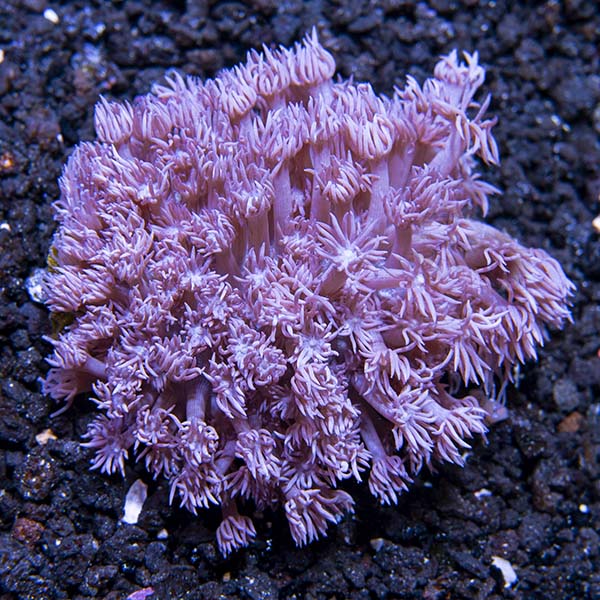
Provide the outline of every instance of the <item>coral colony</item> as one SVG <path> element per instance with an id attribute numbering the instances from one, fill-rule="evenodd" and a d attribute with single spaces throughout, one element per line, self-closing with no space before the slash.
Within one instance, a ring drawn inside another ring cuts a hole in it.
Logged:
<path id="1" fill-rule="evenodd" d="M 45 286 L 49 308 L 72 319 L 56 338 L 44 391 L 70 405 L 78 394 L 91 392 L 101 413 L 89 426 L 86 445 L 95 450 L 94 469 L 123 475 L 126 459 L 135 455 L 153 476 L 168 479 L 171 497 L 191 511 L 220 504 L 224 516 L 216 535 L 223 554 L 248 544 L 255 535 L 251 508 L 283 506 L 296 544 L 312 542 L 354 505 L 350 495 L 338 487 L 345 479 L 367 480 L 370 491 L 381 503 L 394 503 L 421 468 L 442 460 L 462 465 L 468 437 L 485 432 L 486 400 L 510 375 L 513 364 L 534 356 L 545 337 L 545 324 L 560 326 L 569 316 L 567 305 L 572 286 L 556 261 L 542 251 L 527 249 L 505 234 L 469 216 L 478 209 L 485 213 L 488 194 L 497 191 L 474 173 L 476 158 L 495 165 L 499 155 L 484 113 L 489 103 L 472 100 L 485 75 L 473 54 L 462 64 L 454 52 L 437 63 L 433 77 L 420 86 L 412 77 L 389 98 L 375 94 L 369 84 L 333 79 L 336 64 L 312 32 L 300 46 L 249 53 L 247 62 L 206 81 L 175 75 L 133 104 L 99 101 L 95 116 L 97 142 L 80 144 L 65 167 L 55 211 L 58 223 Z"/>

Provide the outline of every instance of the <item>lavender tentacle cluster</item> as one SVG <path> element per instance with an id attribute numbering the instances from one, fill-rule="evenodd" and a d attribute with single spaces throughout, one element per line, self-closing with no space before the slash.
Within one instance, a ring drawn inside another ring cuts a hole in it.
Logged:
<path id="1" fill-rule="evenodd" d="M 245 545 L 256 535 L 245 501 L 260 507 L 283 506 L 296 544 L 311 542 L 354 506 L 352 498 L 338 486 L 345 479 L 367 480 L 371 493 L 383 503 L 394 503 L 421 468 L 444 460 L 462 465 L 468 438 L 486 432 L 484 407 L 468 389 L 481 388 L 489 397 L 497 384 L 510 379 L 513 363 L 534 357 L 545 336 L 545 324 L 560 326 L 569 316 L 567 305 L 572 286 L 557 263 L 543 251 L 527 249 L 507 235 L 473 218 L 496 190 L 475 173 L 476 158 L 495 165 L 499 156 L 485 112 L 489 102 L 473 100 L 485 74 L 474 55 L 444 57 L 422 87 L 412 78 L 390 98 L 376 95 L 369 84 L 333 79 L 335 62 L 313 33 L 292 49 L 250 51 L 247 62 L 204 82 L 175 75 L 133 104 L 99 101 L 95 117 L 97 142 L 80 144 L 66 166 L 55 211 L 58 222 L 45 286 L 49 308 L 72 319 L 56 338 L 44 391 L 70 405 L 78 394 L 91 392 L 101 414 L 89 425 L 87 446 L 95 450 L 94 469 L 123 473 L 126 460 L 135 455 L 154 477 L 166 477 L 174 500 L 193 512 L 217 503 L 224 513 L 216 538 L 223 553 Z"/>

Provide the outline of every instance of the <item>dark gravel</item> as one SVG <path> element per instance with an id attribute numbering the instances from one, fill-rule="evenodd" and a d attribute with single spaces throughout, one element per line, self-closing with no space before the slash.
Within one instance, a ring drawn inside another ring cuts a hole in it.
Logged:
<path id="1" fill-rule="evenodd" d="M 259 0 L 252 2 L 192 2 L 0 0 L 0 297 L 0 600 L 105 598 L 117 600 L 150 586 L 156 598 L 332 599 L 411 598 L 440 599 L 482 598 L 571 599 L 600 598 L 599 530 L 600 526 L 600 240 L 591 223 L 599 213 L 600 169 L 600 13 L 594 0 L 531 2 L 456 0 L 403 1 Z M 41 337 L 52 328 L 45 308 L 30 299 L 25 283 L 44 263 L 53 229 L 50 202 L 58 196 L 57 177 L 74 144 L 93 137 L 92 107 L 100 94 L 125 100 L 143 93 L 171 67 L 206 77 L 243 59 L 248 48 L 294 41 L 316 24 L 322 41 L 333 51 L 341 74 L 371 81 L 377 91 L 388 92 L 409 72 L 421 79 L 430 73 L 437 57 L 453 48 L 477 50 L 489 71 L 485 89 L 493 94 L 491 111 L 500 118 L 495 130 L 504 162 L 487 177 L 505 193 L 492 204 L 489 220 L 529 244 L 543 247 L 560 260 L 578 287 L 571 326 L 554 334 L 538 361 L 521 369 L 519 388 L 509 392 L 510 418 L 494 427 L 486 443 L 476 443 L 466 469 L 442 468 L 437 474 L 422 477 L 396 508 L 378 508 L 363 488 L 352 489 L 358 510 L 325 539 L 304 549 L 294 549 L 281 514 L 264 514 L 256 544 L 226 561 L 220 558 L 214 544 L 215 514 L 207 512 L 196 518 L 169 505 L 165 485 L 149 481 L 149 496 L 137 527 L 119 522 L 126 491 L 136 478 L 147 475 L 131 464 L 125 481 L 87 471 L 90 454 L 77 443 L 94 407 L 87 401 L 58 418 L 49 418 L 54 406 L 38 392 L 48 347 Z M 509 588 L 492 561 L 495 555 L 512 563 L 519 580 Z"/>

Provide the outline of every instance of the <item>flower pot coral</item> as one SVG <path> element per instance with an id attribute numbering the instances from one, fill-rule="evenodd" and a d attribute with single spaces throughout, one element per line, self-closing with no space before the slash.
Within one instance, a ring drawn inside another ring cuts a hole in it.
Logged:
<path id="1" fill-rule="evenodd" d="M 135 455 L 153 476 L 168 479 L 172 497 L 192 512 L 216 503 L 224 512 L 216 537 L 224 554 L 249 542 L 256 534 L 247 507 L 283 506 L 296 544 L 313 541 L 354 504 L 351 496 L 338 486 L 344 479 L 366 479 L 373 495 L 382 502 L 393 503 L 421 468 L 442 460 L 462 464 L 468 438 L 485 432 L 486 405 L 479 400 L 510 379 L 513 364 L 531 358 L 544 340 L 546 323 L 558 327 L 570 316 L 567 306 L 572 287 L 557 262 L 541 250 L 530 249 L 477 219 L 496 190 L 477 176 L 477 162 L 498 163 L 498 153 L 485 112 L 489 102 L 473 99 L 485 75 L 475 55 L 443 57 L 422 87 L 412 78 L 390 98 L 377 95 L 369 84 L 333 79 L 335 62 L 312 33 L 295 48 L 249 52 L 247 62 L 206 81 L 175 75 L 132 104 L 100 101 L 95 112 L 96 142 L 79 144 L 65 168 L 55 212 L 58 222 L 45 287 L 49 309 L 70 315 L 72 321 L 56 336 L 44 391 L 69 405 L 81 393 L 92 393 L 100 411 L 87 432 L 87 445 L 95 450 L 94 467 L 108 473 L 123 472 L 126 459 Z"/>

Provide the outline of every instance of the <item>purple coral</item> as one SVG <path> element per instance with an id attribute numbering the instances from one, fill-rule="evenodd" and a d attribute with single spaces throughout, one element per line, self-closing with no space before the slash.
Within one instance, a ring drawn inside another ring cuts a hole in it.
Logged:
<path id="1" fill-rule="evenodd" d="M 332 80 L 336 64 L 313 34 L 295 48 L 250 52 L 246 63 L 204 82 L 175 75 L 133 104 L 100 101 L 96 109 L 97 142 L 80 144 L 66 166 L 55 211 L 58 223 L 45 286 L 50 310 L 71 315 L 73 320 L 56 338 L 44 391 L 71 404 L 78 394 L 92 391 L 101 413 L 89 428 L 87 445 L 96 451 L 93 467 L 108 473 L 121 471 L 131 454 L 142 460 L 154 477 L 167 477 L 173 497 L 191 511 L 218 503 L 224 512 L 216 537 L 224 554 L 247 544 L 256 535 L 253 522 L 237 510 L 251 500 L 258 507 L 282 505 L 297 544 L 313 541 L 354 504 L 349 494 L 338 488 L 341 480 L 367 478 L 370 490 L 382 503 L 393 503 L 423 466 L 431 467 L 436 460 L 462 464 L 468 437 L 485 432 L 485 411 L 468 388 L 481 386 L 488 396 L 511 376 L 511 365 L 535 356 L 535 347 L 544 342 L 544 324 L 559 326 L 569 317 L 567 303 L 572 287 L 556 261 L 540 250 L 528 250 L 507 235 L 468 216 L 478 209 L 485 213 L 488 195 L 497 191 L 473 172 L 477 155 L 487 164 L 499 161 L 490 121 L 483 118 L 490 99 L 480 104 L 472 98 L 485 77 L 475 55 L 466 55 L 464 65 L 454 52 L 441 60 L 422 87 L 412 78 L 390 98 L 376 95 L 369 84 Z"/>

